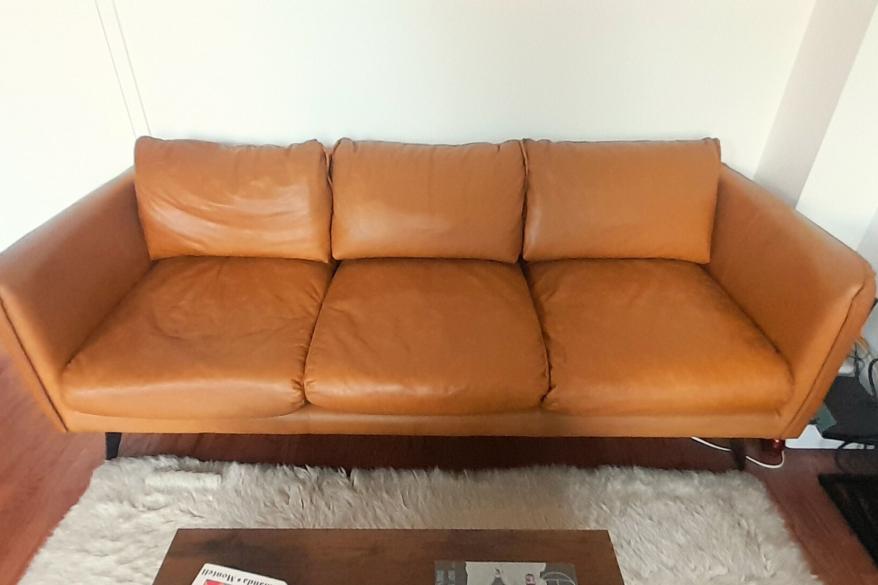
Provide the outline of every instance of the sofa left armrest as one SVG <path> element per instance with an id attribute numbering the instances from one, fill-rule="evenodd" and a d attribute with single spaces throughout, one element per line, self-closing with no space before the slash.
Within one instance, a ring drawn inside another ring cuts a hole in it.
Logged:
<path id="1" fill-rule="evenodd" d="M 59 385 L 60 374 L 89 335 L 145 273 L 151 265 L 137 211 L 132 172 L 127 171 L 82 199 L 14 244 L 0 255 L 0 342 L 9 354 L 20 377 L 33 394 L 38 404 L 58 428 L 64 429 L 64 407 Z"/>

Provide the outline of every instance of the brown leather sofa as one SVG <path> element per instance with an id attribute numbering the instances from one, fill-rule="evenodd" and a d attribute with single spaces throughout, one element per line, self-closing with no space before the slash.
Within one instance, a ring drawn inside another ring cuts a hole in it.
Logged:
<path id="1" fill-rule="evenodd" d="M 341 140 L 330 153 L 315 141 L 288 147 L 233 146 L 142 138 L 137 143 L 134 168 L 89 195 L 0 254 L 0 337 L 34 397 L 58 427 L 69 431 L 594 436 L 711 436 L 779 438 L 797 436 L 816 410 L 867 316 L 875 295 L 874 273 L 863 259 L 755 184 L 721 164 L 718 141 L 599 143 L 512 142 L 458 146 L 432 146 Z"/>

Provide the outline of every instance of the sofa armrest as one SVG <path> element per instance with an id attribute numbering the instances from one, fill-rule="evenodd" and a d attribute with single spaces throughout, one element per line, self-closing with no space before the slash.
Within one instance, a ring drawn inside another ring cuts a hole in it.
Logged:
<path id="1" fill-rule="evenodd" d="M 773 343 L 789 364 L 793 380 L 792 397 L 779 411 L 781 423 L 775 439 L 798 436 L 819 406 L 845 358 L 849 354 L 875 299 L 875 273 L 863 258 L 761 187 L 725 166 L 721 173 L 709 271 Z"/>
<path id="2" fill-rule="evenodd" d="M 59 386 L 60 374 L 88 336 L 148 269 L 151 263 L 138 217 L 133 182 L 133 172 L 129 170 L 96 190 L 26 236 L 0 254 L 0 339 L 24 383 L 32 391 L 40 406 L 60 428 L 64 428 L 64 408 Z"/>

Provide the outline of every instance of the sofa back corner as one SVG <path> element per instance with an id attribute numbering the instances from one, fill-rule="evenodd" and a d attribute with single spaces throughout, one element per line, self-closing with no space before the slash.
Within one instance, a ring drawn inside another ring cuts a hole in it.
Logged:
<path id="1" fill-rule="evenodd" d="M 155 259 L 182 255 L 274 257 L 326 261 L 330 259 L 329 228 L 331 209 L 331 197 L 327 174 L 327 156 L 322 145 L 315 140 L 287 146 L 230 145 L 196 140 L 163 140 L 142 136 L 135 146 L 135 184 L 139 212 L 150 254 Z"/>
<path id="2" fill-rule="evenodd" d="M 665 258 L 707 263 L 709 259 L 721 161 L 720 146 L 718 139 L 706 138 L 699 140 L 617 142 L 553 142 L 545 140 L 525 140 L 524 145 L 528 163 L 528 190 L 523 256 L 529 261 L 568 258 Z"/>

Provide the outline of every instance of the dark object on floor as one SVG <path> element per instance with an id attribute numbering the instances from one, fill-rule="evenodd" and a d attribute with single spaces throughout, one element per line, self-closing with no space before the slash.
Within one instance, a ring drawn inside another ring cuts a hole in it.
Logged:
<path id="1" fill-rule="evenodd" d="M 819 482 L 838 508 L 871 556 L 876 565 L 878 565 L 878 476 L 872 475 L 826 474 L 819 476 Z"/>
<path id="2" fill-rule="evenodd" d="M 121 442 L 121 433 L 117 432 L 106 432 L 105 436 L 106 460 L 111 460 L 117 458 Z"/>
<path id="3" fill-rule="evenodd" d="M 831 415 L 830 425 L 825 427 L 819 423 L 820 418 L 818 415 L 818 427 L 823 437 L 849 443 L 878 444 L 878 401 L 875 397 L 871 396 L 855 377 L 837 376 L 825 399 L 825 407 Z"/>

